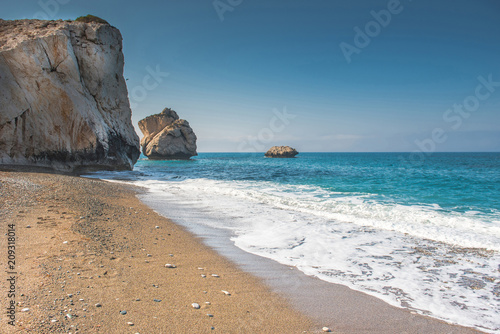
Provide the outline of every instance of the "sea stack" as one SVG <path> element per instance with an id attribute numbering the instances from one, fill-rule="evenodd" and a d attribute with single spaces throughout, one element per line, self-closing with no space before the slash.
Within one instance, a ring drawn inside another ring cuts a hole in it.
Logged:
<path id="1" fill-rule="evenodd" d="M 138 125 L 144 136 L 141 140 L 142 151 L 149 159 L 158 160 L 167 160 L 188 159 L 193 156 L 197 155 L 196 148 L 196 142 L 197 138 L 189 124 L 186 120 L 180 119 L 176 112 L 169 108 L 165 108 L 161 113 L 149 116 L 140 121 Z"/>
<path id="2" fill-rule="evenodd" d="M 124 57 L 122 51 L 122 37 L 118 29 L 106 23 L 93 22 L 26 20 L 5 21 L 0 19 L 0 165 L 20 165 L 37 166 L 66 171 L 104 170 L 131 170 L 139 155 L 139 139 L 133 128 L 126 84 L 123 75 Z"/>
<path id="3" fill-rule="evenodd" d="M 265 154 L 266 157 L 277 158 L 291 158 L 295 157 L 298 153 L 295 149 L 290 147 L 291 146 L 274 146 L 268 150 Z"/>

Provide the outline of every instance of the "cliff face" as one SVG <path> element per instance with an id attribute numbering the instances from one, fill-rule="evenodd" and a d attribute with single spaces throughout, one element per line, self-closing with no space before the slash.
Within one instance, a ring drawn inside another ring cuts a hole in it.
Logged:
<path id="1" fill-rule="evenodd" d="M 0 164 L 44 166 L 62 170 L 89 169 L 131 169 L 139 156 L 139 141 L 131 122 L 131 113 L 126 85 L 123 76 L 124 57 L 122 51 L 122 38 L 119 30 L 107 24 L 32 20 L 0 21 Z"/>
<path id="2" fill-rule="evenodd" d="M 162 113 L 149 116 L 139 122 L 139 127 L 145 136 L 141 140 L 142 152 L 150 159 L 159 159 L 163 160 L 174 159 L 188 159 L 192 156 L 196 156 L 196 142 L 197 138 L 189 124 L 186 120 L 180 119 L 176 112 L 170 108 L 165 108 Z"/>

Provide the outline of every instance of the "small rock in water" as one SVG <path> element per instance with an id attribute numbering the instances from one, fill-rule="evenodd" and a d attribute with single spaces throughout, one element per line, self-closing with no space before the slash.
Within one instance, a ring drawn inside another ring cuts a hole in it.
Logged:
<path id="1" fill-rule="evenodd" d="M 165 267 L 168 268 L 176 268 L 176 266 L 172 264 L 165 264 Z"/>
<path id="2" fill-rule="evenodd" d="M 328 327 L 324 327 L 322 328 L 323 332 L 331 332 L 331 331 Z"/>
<path id="3" fill-rule="evenodd" d="M 195 309 L 200 309 L 200 305 L 197 303 L 192 303 L 192 307 Z"/>
<path id="4" fill-rule="evenodd" d="M 221 291 L 226 295 L 231 295 L 228 291 L 222 290 Z"/>

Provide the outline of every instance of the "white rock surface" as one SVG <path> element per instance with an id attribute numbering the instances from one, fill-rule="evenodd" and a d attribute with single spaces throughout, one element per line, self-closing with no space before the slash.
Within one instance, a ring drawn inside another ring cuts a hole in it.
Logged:
<path id="1" fill-rule="evenodd" d="M 197 138 L 189 124 L 186 120 L 180 119 L 176 112 L 166 107 L 160 114 L 151 115 L 140 121 L 138 125 L 144 136 L 141 140 L 142 152 L 150 159 L 166 160 L 171 159 L 188 159 L 192 156 L 196 156 L 196 142 Z"/>
<path id="2" fill-rule="evenodd" d="M 8 21 L 0 20 L 0 165 L 35 165 L 62 170 L 95 169 L 131 169 L 139 155 L 139 139 L 133 128 L 127 89 L 123 75 L 124 57 L 122 51 L 122 37 L 119 30 L 107 24 L 57 21 L 24 20 Z"/>

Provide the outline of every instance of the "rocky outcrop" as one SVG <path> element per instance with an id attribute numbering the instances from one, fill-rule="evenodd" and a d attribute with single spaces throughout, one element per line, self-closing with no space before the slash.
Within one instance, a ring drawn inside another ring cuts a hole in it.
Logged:
<path id="1" fill-rule="evenodd" d="M 0 20 L 0 165 L 31 165 L 49 167 L 60 170 L 81 170 L 104 169 L 110 170 L 131 169 L 139 156 L 139 139 L 131 123 L 131 112 L 126 84 L 123 75 L 124 57 L 122 51 L 122 38 L 119 30 L 107 24 L 60 21 L 21 20 L 11 21 Z"/>
<path id="2" fill-rule="evenodd" d="M 141 140 L 142 152 L 150 159 L 162 160 L 177 159 L 188 159 L 193 156 L 197 156 L 196 147 L 196 142 L 197 138 L 189 124 L 186 120 L 180 119 L 176 112 L 166 107 L 160 114 L 151 115 L 140 121 L 138 125 L 144 136 Z"/>
<path id="3" fill-rule="evenodd" d="M 298 153 L 295 149 L 288 146 L 274 146 L 268 150 L 265 154 L 266 157 L 279 158 L 291 158 L 295 157 Z"/>

